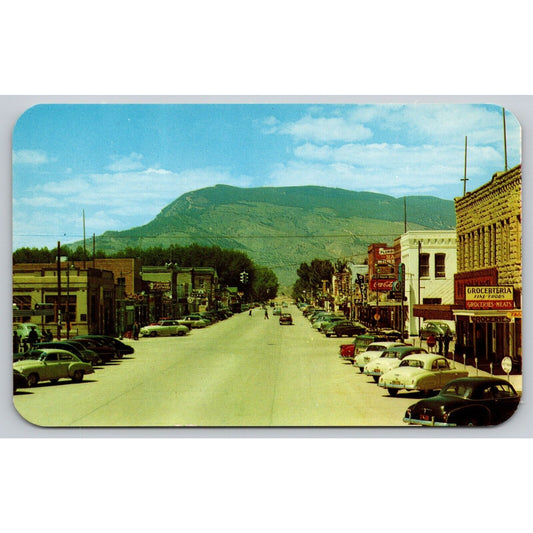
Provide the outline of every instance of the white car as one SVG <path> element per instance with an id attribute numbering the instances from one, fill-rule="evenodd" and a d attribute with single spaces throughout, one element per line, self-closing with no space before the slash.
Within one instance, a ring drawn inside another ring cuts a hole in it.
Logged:
<path id="1" fill-rule="evenodd" d="M 366 364 L 375 359 L 380 357 L 384 351 L 392 347 L 399 346 L 404 346 L 406 343 L 398 342 L 387 341 L 381 342 L 377 342 L 371 343 L 366 347 L 365 351 L 357 355 L 354 360 L 354 366 L 358 367 L 362 374 Z"/>
<path id="2" fill-rule="evenodd" d="M 435 390 L 439 390 L 446 385 L 449 381 L 470 375 L 466 370 L 459 370 L 450 364 L 449 360 L 443 356 L 438 354 L 429 353 L 423 354 L 412 355 L 405 357 L 397 368 L 383 374 L 379 379 L 378 386 L 386 388 L 391 396 L 396 396 L 399 390 L 405 389 L 409 391 L 419 390 L 425 393 Z"/>
<path id="3" fill-rule="evenodd" d="M 180 319 L 178 319 L 177 322 L 182 325 L 184 325 L 191 329 L 194 328 L 203 328 L 207 326 L 208 324 L 206 320 L 197 318 L 191 316 L 187 316 Z"/>
<path id="4" fill-rule="evenodd" d="M 378 382 L 381 375 L 399 366 L 402 360 L 409 355 L 423 353 L 427 353 L 426 349 L 418 347 L 405 345 L 407 346 L 400 346 L 392 347 L 382 353 L 380 357 L 371 361 L 365 365 L 363 372 L 366 375 L 372 376 L 375 382 Z"/>
<path id="5" fill-rule="evenodd" d="M 160 320 L 158 323 L 145 326 L 140 329 L 139 334 L 141 337 L 172 336 L 181 336 L 185 335 L 189 332 L 189 328 L 187 326 L 179 324 L 177 320 Z"/>

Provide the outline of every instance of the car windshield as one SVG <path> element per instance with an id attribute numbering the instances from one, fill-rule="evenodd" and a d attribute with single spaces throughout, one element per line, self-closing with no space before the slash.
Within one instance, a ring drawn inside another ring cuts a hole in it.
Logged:
<path id="1" fill-rule="evenodd" d="M 423 368 L 424 366 L 423 361 L 414 359 L 405 359 L 400 363 L 400 367 L 404 367 Z"/>
<path id="2" fill-rule="evenodd" d="M 35 360 L 44 360 L 46 357 L 47 353 L 43 351 L 39 350 L 35 350 L 27 353 L 24 358 L 26 359 Z"/>

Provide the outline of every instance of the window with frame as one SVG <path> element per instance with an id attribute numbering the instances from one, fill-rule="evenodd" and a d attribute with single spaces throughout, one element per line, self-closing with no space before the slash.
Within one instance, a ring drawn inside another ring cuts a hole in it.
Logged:
<path id="1" fill-rule="evenodd" d="M 446 254 L 442 253 L 436 253 L 434 263 L 435 261 L 435 278 L 444 278 L 446 277 L 446 273 L 445 264 Z"/>
<path id="2" fill-rule="evenodd" d="M 429 254 L 424 253 L 420 253 L 422 254 L 419 254 L 419 276 L 420 278 L 425 277 L 429 277 L 430 271 L 430 263 L 429 258 L 430 258 Z"/>

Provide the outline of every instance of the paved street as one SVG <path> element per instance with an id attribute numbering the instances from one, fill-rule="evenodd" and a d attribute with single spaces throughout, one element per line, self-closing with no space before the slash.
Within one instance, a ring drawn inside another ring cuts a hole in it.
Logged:
<path id="1" fill-rule="evenodd" d="M 138 342 L 126 340 L 135 346 L 135 354 L 99 367 L 80 384 L 62 379 L 56 386 L 44 381 L 32 389 L 21 391 L 14 396 L 15 407 L 24 418 L 37 425 L 66 427 L 79 426 L 145 426 L 405 426 L 402 420 L 406 407 L 421 397 L 418 393 L 402 393 L 393 399 L 372 380 L 338 358 L 338 346 L 352 339 L 327 338 L 314 330 L 296 307 L 292 306 L 294 326 L 280 326 L 276 316 L 266 320 L 257 308 L 253 316 L 243 313 L 203 329 L 194 330 L 187 337 L 141 338 Z"/>

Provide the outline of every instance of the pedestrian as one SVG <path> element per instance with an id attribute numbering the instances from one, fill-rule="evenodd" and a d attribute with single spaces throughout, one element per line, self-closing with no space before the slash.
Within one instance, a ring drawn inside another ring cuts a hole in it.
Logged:
<path id="1" fill-rule="evenodd" d="M 45 333 L 45 341 L 48 342 L 52 342 L 53 340 L 53 335 L 50 329 L 47 329 Z"/>
<path id="2" fill-rule="evenodd" d="M 436 344 L 436 339 L 434 335 L 432 334 L 430 334 L 427 339 L 426 341 L 427 345 L 430 349 L 430 352 L 433 352 Z"/>
<path id="3" fill-rule="evenodd" d="M 250 318 L 252 315 L 252 309 L 250 306 L 249 313 Z"/>
<path id="4" fill-rule="evenodd" d="M 15 354 L 19 352 L 20 348 L 20 344 L 21 340 L 19 335 L 18 335 L 17 331 L 14 331 L 13 336 L 13 354 Z"/>
<path id="5" fill-rule="evenodd" d="M 35 328 L 35 326 L 31 326 L 30 333 L 29 331 L 28 337 L 28 341 L 31 349 L 33 348 L 34 344 L 38 342 L 38 334 Z"/>
<path id="6" fill-rule="evenodd" d="M 22 350 L 25 354 L 28 350 L 28 341 L 27 337 L 24 337 L 22 340 Z"/>
<path id="7" fill-rule="evenodd" d="M 265 312 L 264 319 L 269 319 L 268 310 L 265 306 Z"/>
<path id="8" fill-rule="evenodd" d="M 444 356 L 447 357 L 448 355 L 450 342 L 452 338 L 449 331 L 446 331 L 446 332 L 444 336 Z"/>
<path id="9" fill-rule="evenodd" d="M 442 335 L 438 335 L 437 339 L 438 347 L 437 353 L 442 355 L 443 353 L 443 337 Z"/>
<path id="10" fill-rule="evenodd" d="M 139 332 L 139 326 L 137 321 L 135 321 L 132 328 L 133 339 L 136 340 L 138 340 Z"/>

